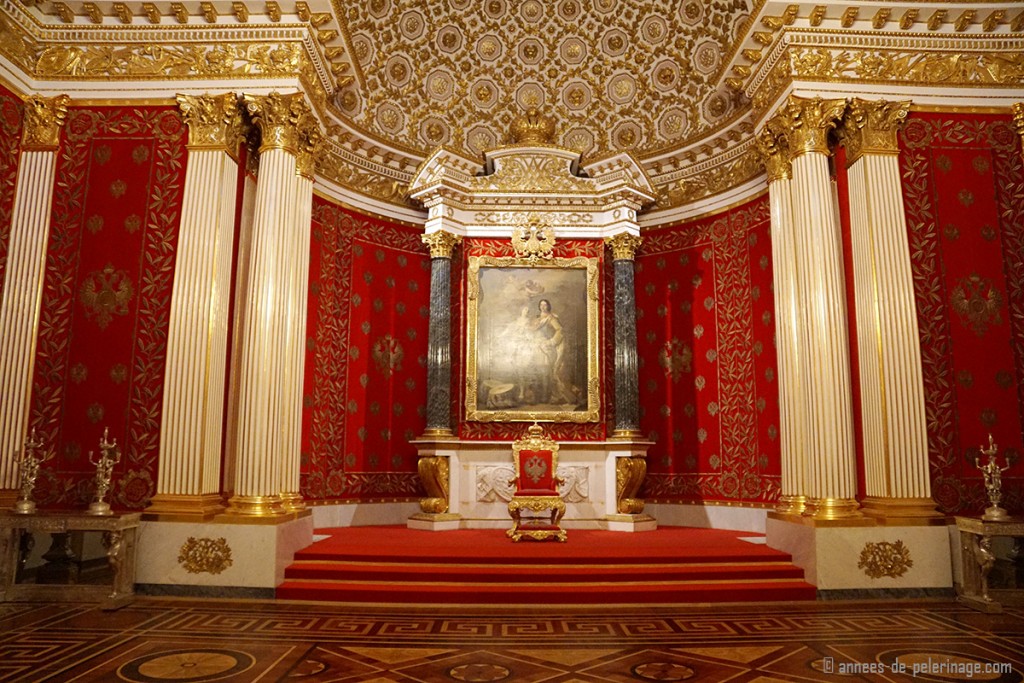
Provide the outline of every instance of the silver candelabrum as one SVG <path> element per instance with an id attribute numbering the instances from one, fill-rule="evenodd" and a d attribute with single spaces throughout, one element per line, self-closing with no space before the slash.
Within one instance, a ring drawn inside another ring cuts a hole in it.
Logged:
<path id="1" fill-rule="evenodd" d="M 1001 473 L 1009 468 L 1009 461 L 1004 467 L 1000 467 L 996 461 L 998 446 L 994 443 L 992 435 L 988 434 L 988 448 L 979 447 L 982 455 L 987 456 L 987 461 L 983 466 L 980 462 L 980 458 L 975 457 L 975 465 L 983 474 L 986 491 L 991 505 L 984 511 L 982 519 L 988 521 L 1001 521 L 1009 518 L 1007 511 L 999 505 L 1002 497 L 1001 490 Z"/>
<path id="2" fill-rule="evenodd" d="M 105 427 L 104 434 L 99 443 L 100 454 L 98 459 L 94 457 L 95 452 L 89 451 L 89 461 L 97 468 L 94 480 L 96 488 L 95 500 L 88 506 L 87 515 L 111 515 L 112 511 L 108 503 L 104 499 L 109 491 L 114 467 L 118 464 L 121 458 L 121 452 L 117 445 L 116 439 L 112 441 L 108 440 L 109 429 Z"/>
<path id="3" fill-rule="evenodd" d="M 37 438 L 35 429 L 33 429 L 25 444 L 19 461 L 20 489 L 20 497 L 14 505 L 13 510 L 16 514 L 33 514 L 36 510 L 36 503 L 32 500 L 32 495 L 39 473 L 41 464 L 48 459 L 48 455 L 39 456 L 38 453 L 44 444 Z"/>

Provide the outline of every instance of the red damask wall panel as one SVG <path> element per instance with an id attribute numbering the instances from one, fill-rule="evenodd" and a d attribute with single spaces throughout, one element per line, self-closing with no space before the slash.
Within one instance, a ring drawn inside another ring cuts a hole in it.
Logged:
<path id="1" fill-rule="evenodd" d="M 9 243 L 19 158 L 23 108 L 20 98 L 4 88 L 0 84 L 0 287 L 4 280 Z"/>
<path id="2" fill-rule="evenodd" d="M 43 506 L 83 507 L 92 499 L 94 466 L 89 463 L 89 451 L 95 451 L 106 427 L 122 449 L 122 460 L 115 469 L 111 497 L 113 506 L 124 509 L 142 509 L 155 490 L 168 320 L 186 160 L 186 128 L 174 108 L 71 108 L 64 128 L 56 169 L 55 189 L 33 386 L 31 423 L 57 457 L 44 467 L 35 493 Z"/>
<path id="3" fill-rule="evenodd" d="M 422 496 L 417 473 L 417 453 L 410 440 L 422 434 L 425 424 L 427 331 L 429 319 L 430 257 L 419 230 L 359 215 L 318 197 L 314 199 L 311 252 L 309 313 L 304 399 L 302 493 L 310 501 L 412 498 Z"/>
<path id="4" fill-rule="evenodd" d="M 987 505 L 983 482 L 973 460 L 990 433 L 1000 446 L 1000 464 L 1004 454 L 1017 462 L 1003 477 L 1003 506 L 1020 513 L 1024 499 L 1024 464 L 1020 463 L 1024 393 L 1024 166 L 1009 116 L 914 113 L 900 133 L 901 167 L 922 349 L 933 495 L 947 514 L 974 514 Z"/>
<path id="5" fill-rule="evenodd" d="M 722 214 L 690 223 L 648 232 L 636 262 L 636 274 L 642 429 L 655 444 L 648 454 L 648 474 L 643 493 L 646 498 L 665 501 L 735 501 L 769 503 L 778 498 L 780 482 L 780 455 L 778 437 L 778 396 L 774 333 L 770 225 L 767 197 L 762 197 Z"/>

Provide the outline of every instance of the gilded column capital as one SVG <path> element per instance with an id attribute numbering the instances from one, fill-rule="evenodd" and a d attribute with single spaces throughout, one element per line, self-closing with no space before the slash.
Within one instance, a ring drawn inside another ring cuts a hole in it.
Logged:
<path id="1" fill-rule="evenodd" d="M 56 150 L 59 145 L 60 130 L 65 123 L 70 97 L 66 95 L 61 95 L 51 98 L 46 98 L 38 96 L 30 96 L 25 103 L 21 147 L 23 151 L 49 151 Z"/>
<path id="2" fill-rule="evenodd" d="M 828 134 L 837 124 L 845 111 L 847 104 L 845 99 L 825 100 L 819 97 L 807 99 L 791 95 L 775 117 L 776 125 L 784 134 L 788 144 L 791 159 L 806 153 L 829 154 Z"/>
<path id="3" fill-rule="evenodd" d="M 182 94 L 175 95 L 183 118 L 189 129 L 188 148 L 222 150 L 233 155 L 237 153 L 237 147 L 243 135 L 241 111 L 238 106 L 238 99 L 235 94 L 227 93 L 219 95 L 194 96 Z"/>
<path id="4" fill-rule="evenodd" d="M 633 260 L 638 249 L 642 242 L 642 237 L 625 232 L 622 232 L 615 235 L 606 237 L 604 243 L 611 248 L 613 253 L 613 260 Z"/>
<path id="5" fill-rule="evenodd" d="M 847 150 L 847 165 L 851 165 L 865 154 L 898 154 L 897 130 L 907 119 L 911 101 L 890 102 L 885 100 L 866 100 L 855 98 L 851 102 L 844 121 L 843 134 L 843 143 Z"/>
<path id="6" fill-rule="evenodd" d="M 296 162 L 296 174 L 306 179 L 313 180 L 317 161 L 323 149 L 324 143 L 324 136 L 318 120 L 314 116 L 310 115 L 304 117 L 299 124 L 298 135 L 298 150 Z"/>
<path id="7" fill-rule="evenodd" d="M 421 236 L 422 242 L 430 247 L 431 258 L 451 258 L 454 247 L 462 241 L 462 237 L 442 230 Z"/>
<path id="8" fill-rule="evenodd" d="M 294 155 L 299 153 L 299 125 L 305 116 L 312 115 L 302 93 L 283 95 L 275 92 L 265 96 L 243 95 L 243 100 L 248 111 L 261 134 L 260 152 L 271 149 L 282 149 Z"/>
<path id="9" fill-rule="evenodd" d="M 766 126 L 758 134 L 756 138 L 756 144 L 758 152 L 766 170 L 769 184 L 779 180 L 792 179 L 792 168 L 784 139 L 771 130 L 771 126 Z"/>
<path id="10" fill-rule="evenodd" d="M 1021 152 L 1024 156 L 1024 103 L 1014 103 L 1012 106 L 1014 128 L 1021 139 Z"/>

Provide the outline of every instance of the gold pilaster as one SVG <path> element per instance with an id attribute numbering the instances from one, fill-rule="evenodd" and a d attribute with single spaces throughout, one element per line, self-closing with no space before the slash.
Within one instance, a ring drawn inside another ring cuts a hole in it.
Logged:
<path id="1" fill-rule="evenodd" d="M 176 99 L 183 118 L 188 126 L 189 134 L 188 149 L 212 149 L 226 152 L 237 160 L 239 144 L 243 136 L 242 118 L 237 96 L 231 93 L 218 95 L 195 96 L 178 94 Z"/>
<path id="2" fill-rule="evenodd" d="M 604 243 L 612 249 L 613 260 L 634 260 L 637 251 L 643 242 L 642 237 L 626 232 L 622 232 L 605 238 Z"/>
<path id="3" fill-rule="evenodd" d="M 462 237 L 442 230 L 421 236 L 422 242 L 428 246 L 430 250 L 431 258 L 451 258 L 452 252 L 455 246 L 462 242 Z"/>
<path id="4" fill-rule="evenodd" d="M 283 95 L 275 92 L 265 96 L 244 95 L 243 100 L 248 111 L 261 134 L 260 153 L 272 149 L 282 149 L 293 155 L 298 153 L 300 146 L 299 128 L 304 118 L 311 115 L 311 111 L 302 93 Z"/>
<path id="5" fill-rule="evenodd" d="M 865 154 L 879 154 L 894 155 L 898 154 L 897 130 L 905 122 L 909 112 L 910 101 L 889 102 L 884 100 L 871 101 L 856 98 L 851 101 L 843 129 L 843 143 L 847 150 L 847 168 L 853 164 Z"/>
<path id="6" fill-rule="evenodd" d="M 70 99 L 68 95 L 60 95 L 52 98 L 46 98 L 38 96 L 30 96 L 25 103 L 21 147 L 22 151 L 55 151 L 59 145 L 60 131 L 64 124 Z"/>
<path id="7" fill-rule="evenodd" d="M 847 104 L 845 99 L 826 100 L 818 97 L 808 99 L 790 95 L 778 113 L 778 124 L 785 131 L 791 158 L 810 153 L 829 154 L 828 133 L 836 127 L 846 108 Z"/>
<path id="8" fill-rule="evenodd" d="M 1024 156 L 1024 103 L 1015 103 L 1012 105 L 1013 119 L 1013 125 L 1020 139 L 1022 156 Z"/>

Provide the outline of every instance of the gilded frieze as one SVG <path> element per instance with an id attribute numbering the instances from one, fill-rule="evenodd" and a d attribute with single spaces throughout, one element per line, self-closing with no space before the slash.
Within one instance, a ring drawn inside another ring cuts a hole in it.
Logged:
<path id="1" fill-rule="evenodd" d="M 789 55 L 793 74 L 796 78 L 831 81 L 903 82 L 921 85 L 945 84 L 950 86 L 999 85 L 1007 86 L 1024 83 L 1024 53 L 1018 51 L 988 52 L 969 50 L 952 52 L 878 49 L 852 49 L 836 50 L 824 47 L 792 47 Z"/>

